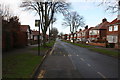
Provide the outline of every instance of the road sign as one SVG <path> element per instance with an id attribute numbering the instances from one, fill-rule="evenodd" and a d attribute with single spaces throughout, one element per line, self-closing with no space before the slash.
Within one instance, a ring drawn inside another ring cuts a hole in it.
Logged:
<path id="1" fill-rule="evenodd" d="M 40 20 L 35 20 L 35 27 L 39 27 L 40 23 Z"/>

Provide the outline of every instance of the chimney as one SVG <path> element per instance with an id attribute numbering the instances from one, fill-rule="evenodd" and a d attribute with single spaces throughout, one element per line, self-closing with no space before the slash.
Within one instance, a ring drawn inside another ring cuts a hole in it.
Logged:
<path id="1" fill-rule="evenodd" d="M 79 31 L 82 31 L 82 29 L 79 29 Z"/>
<path id="2" fill-rule="evenodd" d="M 88 29 L 88 25 L 86 25 L 85 29 Z"/>
<path id="3" fill-rule="evenodd" d="M 116 19 L 120 20 L 120 0 L 118 2 L 118 17 L 117 15 L 118 18 Z"/>
<path id="4" fill-rule="evenodd" d="M 107 20 L 105 17 L 103 20 L 102 18 L 102 23 L 106 22 Z"/>

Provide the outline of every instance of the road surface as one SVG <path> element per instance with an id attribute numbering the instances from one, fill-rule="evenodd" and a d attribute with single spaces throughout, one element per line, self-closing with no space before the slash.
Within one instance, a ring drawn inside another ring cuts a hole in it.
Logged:
<path id="1" fill-rule="evenodd" d="M 85 48 L 80 48 L 82 47 L 77 46 L 64 42 L 57 40 L 52 50 L 42 65 L 38 78 L 104 78 L 102 79 L 109 78 L 118 78 L 118 60 L 112 57 L 111 57 L 91 51 Z"/>

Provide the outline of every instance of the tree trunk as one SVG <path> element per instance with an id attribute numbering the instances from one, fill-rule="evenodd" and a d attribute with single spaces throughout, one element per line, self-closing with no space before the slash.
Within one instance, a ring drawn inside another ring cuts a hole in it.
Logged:
<path id="1" fill-rule="evenodd" d="M 74 33 L 72 33 L 73 39 L 72 37 L 73 40 L 73 44 L 74 42 Z"/>
<path id="2" fill-rule="evenodd" d="M 43 46 L 46 47 L 46 34 L 47 33 L 43 32 Z"/>

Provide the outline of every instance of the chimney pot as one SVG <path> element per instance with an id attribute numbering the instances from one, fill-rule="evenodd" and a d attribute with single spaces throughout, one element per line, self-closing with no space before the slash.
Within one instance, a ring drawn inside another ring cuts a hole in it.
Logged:
<path id="1" fill-rule="evenodd" d="M 86 25 L 85 29 L 88 29 L 88 25 Z"/>
<path id="2" fill-rule="evenodd" d="M 105 18 L 101 20 L 103 21 L 101 22 L 106 22 L 108 20 Z"/>
<path id="3" fill-rule="evenodd" d="M 82 31 L 82 29 L 79 29 L 79 31 Z"/>

